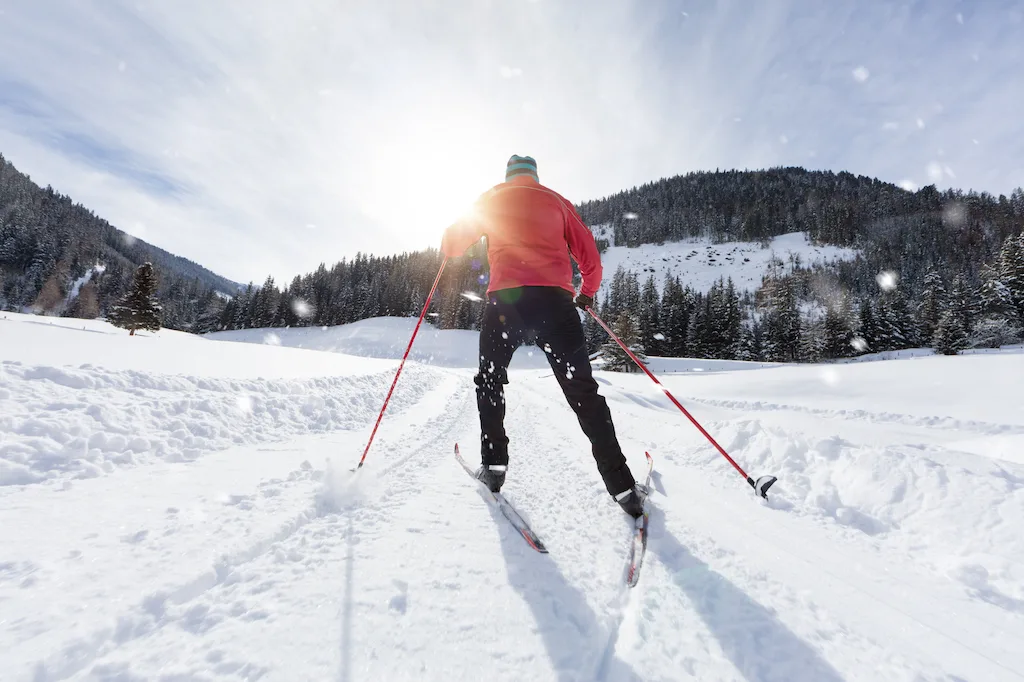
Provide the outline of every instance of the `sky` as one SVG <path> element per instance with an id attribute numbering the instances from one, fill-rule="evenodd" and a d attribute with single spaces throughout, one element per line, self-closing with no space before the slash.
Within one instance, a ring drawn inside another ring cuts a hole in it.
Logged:
<path id="1" fill-rule="evenodd" d="M 867 175 L 915 189 L 928 184 L 1008 194 L 1024 182 L 1024 3 L 995 0 L 853 1 L 741 0 L 304 0 L 300 3 L 260 0 L 0 0 L 0 153 L 42 186 L 51 185 L 125 231 L 242 283 L 272 275 L 280 282 L 361 252 L 382 255 L 439 245 L 442 232 L 481 193 L 501 180 L 510 154 L 535 156 L 542 182 L 577 203 L 655 180 L 692 171 L 793 165 Z"/>

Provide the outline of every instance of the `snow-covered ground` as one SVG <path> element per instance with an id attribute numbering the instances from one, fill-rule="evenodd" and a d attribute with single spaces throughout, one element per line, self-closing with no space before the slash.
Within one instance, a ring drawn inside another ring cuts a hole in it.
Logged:
<path id="1" fill-rule="evenodd" d="M 621 581 L 629 525 L 601 486 L 586 442 L 549 372 L 526 355 L 507 388 L 512 464 L 505 489 L 552 551 L 546 556 L 531 551 L 490 508 L 450 455 L 455 440 L 471 455 L 478 435 L 471 370 L 452 356 L 408 364 L 364 469 L 352 474 L 395 370 L 396 321 L 363 322 L 364 341 L 378 323 L 379 360 L 367 341 L 361 357 L 308 349 L 354 350 L 342 342 L 353 330 L 304 330 L 304 339 L 277 331 L 282 345 L 225 342 L 166 332 L 133 338 L 100 322 L 0 315 L 0 516 L 0 680 L 729 680 L 957 682 L 1024 680 L 1024 405 L 1019 397 L 1024 355 L 1010 353 L 822 366 L 720 367 L 665 376 L 665 383 L 750 474 L 780 476 L 768 503 L 756 499 L 741 479 L 643 375 L 597 374 L 631 465 L 639 470 L 648 449 L 657 464 L 649 552 L 638 587 L 629 591 Z"/>
<path id="2" fill-rule="evenodd" d="M 707 239 L 644 245 L 634 248 L 619 246 L 609 247 L 601 257 L 605 274 L 604 289 L 610 286 L 612 276 L 620 266 L 639 275 L 641 287 L 648 276 L 653 275 L 658 289 L 662 289 L 666 274 L 678 275 L 684 286 L 688 285 L 698 291 L 707 291 L 721 278 L 731 277 L 738 290 L 755 290 L 760 287 L 769 262 L 774 257 L 782 260 L 786 267 L 790 267 L 790 258 L 798 258 L 801 265 L 808 266 L 814 264 L 856 259 L 857 250 L 826 245 L 818 246 L 811 244 L 806 233 L 798 232 L 774 237 L 767 248 L 752 242 L 738 242 L 714 243 Z M 608 238 L 608 227 L 594 227 L 595 236 Z"/>

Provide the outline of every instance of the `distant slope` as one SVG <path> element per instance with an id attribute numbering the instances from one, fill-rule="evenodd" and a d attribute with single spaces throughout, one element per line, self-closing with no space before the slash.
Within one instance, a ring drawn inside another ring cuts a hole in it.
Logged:
<path id="1" fill-rule="evenodd" d="M 607 289 L 617 268 L 621 267 L 638 275 L 641 282 L 653 274 L 657 286 L 661 289 L 666 276 L 678 277 L 683 285 L 700 292 L 707 292 L 719 278 L 732 278 L 739 291 L 754 291 L 760 287 L 770 260 L 774 257 L 786 263 L 796 260 L 805 267 L 831 264 L 855 259 L 860 253 L 855 249 L 826 245 L 814 245 L 808 239 L 806 233 L 793 233 L 772 238 L 766 247 L 757 242 L 737 242 L 713 243 L 708 239 L 696 239 L 660 244 L 646 244 L 633 248 L 622 246 L 610 246 L 602 256 L 605 277 L 603 289 Z M 608 238 L 611 226 L 594 227 L 595 237 Z"/>
<path id="2" fill-rule="evenodd" d="M 123 291 L 134 268 L 145 262 L 153 263 L 161 277 L 161 297 L 167 302 L 184 304 L 189 297 L 194 308 L 211 290 L 234 295 L 241 286 L 193 262 L 129 235 L 50 187 L 42 188 L 0 155 L 0 309 L 11 310 L 34 306 L 41 311 L 53 311 L 53 299 L 63 300 L 76 282 L 98 263 L 106 266 L 106 272 L 97 281 L 100 310 Z M 57 290 L 40 298 L 47 283 L 52 281 Z M 196 312 L 180 311 L 182 318 L 195 318 Z M 181 319 L 179 326 L 195 320 Z"/>

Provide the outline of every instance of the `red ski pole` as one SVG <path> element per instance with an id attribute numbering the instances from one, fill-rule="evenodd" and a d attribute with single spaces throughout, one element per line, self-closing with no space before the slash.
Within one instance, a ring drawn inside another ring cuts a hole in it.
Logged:
<path id="1" fill-rule="evenodd" d="M 759 495 L 767 499 L 767 491 L 778 479 L 773 476 L 763 476 L 754 481 L 730 456 L 656 377 L 616 335 L 609 327 L 589 306 L 586 310 L 610 336 L 627 354 L 648 377 L 658 385 L 672 403 L 680 410 L 720 453 L 746 480 Z"/>
<path id="2" fill-rule="evenodd" d="M 405 363 L 408 357 L 417 334 L 426 314 L 448 259 L 447 255 L 443 260 L 433 284 L 427 297 L 425 303 L 392 383 L 367 444 L 357 466 L 357 470 L 362 467 L 385 412 Z"/>

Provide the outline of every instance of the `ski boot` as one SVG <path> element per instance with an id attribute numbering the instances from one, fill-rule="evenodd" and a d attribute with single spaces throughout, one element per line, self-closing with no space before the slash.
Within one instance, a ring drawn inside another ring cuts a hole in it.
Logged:
<path id="1" fill-rule="evenodd" d="M 507 465 L 483 465 L 476 471 L 476 478 L 485 484 L 492 493 L 498 493 L 504 482 L 507 469 Z"/>
<path id="2" fill-rule="evenodd" d="M 642 516 L 644 512 L 644 505 L 648 492 L 644 486 L 636 483 L 633 487 L 614 496 L 614 498 L 623 510 L 627 514 L 634 518 L 638 518 Z"/>

